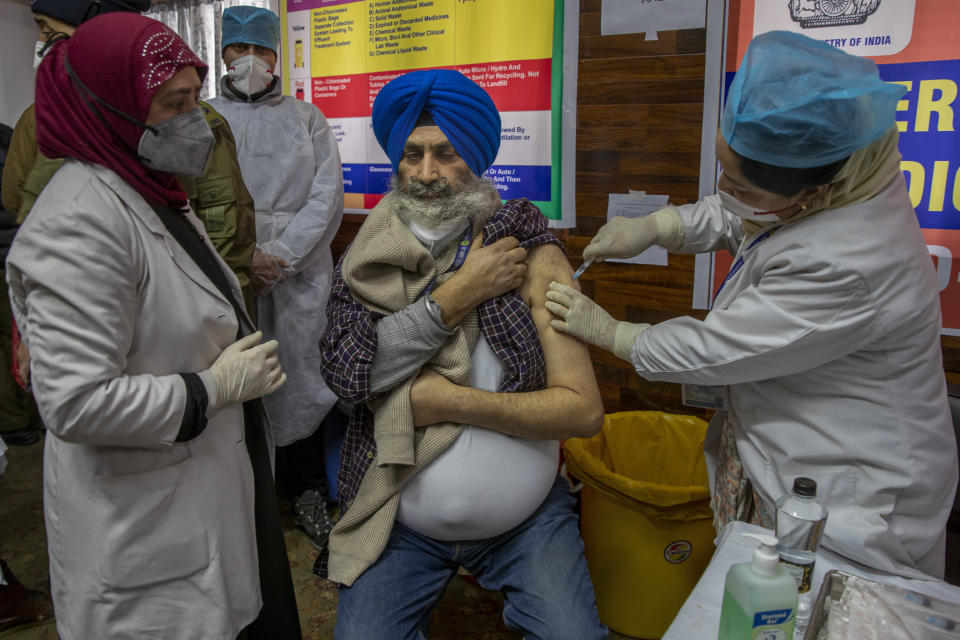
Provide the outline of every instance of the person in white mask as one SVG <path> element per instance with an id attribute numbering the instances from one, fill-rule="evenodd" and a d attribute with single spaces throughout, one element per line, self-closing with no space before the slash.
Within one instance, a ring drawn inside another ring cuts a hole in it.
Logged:
<path id="1" fill-rule="evenodd" d="M 293 500 L 297 520 L 318 548 L 324 547 L 331 524 L 326 511 L 326 475 L 323 462 L 323 431 L 320 424 L 338 401 L 322 379 L 318 342 L 326 327 L 325 309 L 331 285 L 333 266 L 330 244 L 341 224 L 344 202 L 342 175 L 337 142 L 323 114 L 314 104 L 283 95 L 280 79 L 275 73 L 280 40 L 280 19 L 268 9 L 249 6 L 228 7 L 222 15 L 222 54 L 228 72 L 221 80 L 219 96 L 210 102 L 227 120 L 235 134 L 242 176 L 255 202 L 257 247 L 253 257 L 254 290 L 258 297 L 259 326 L 267 336 L 280 341 L 280 359 L 290 378 L 284 389 L 265 401 L 277 450 L 277 478 Z"/>
<path id="2" fill-rule="evenodd" d="M 583 253 L 585 259 L 628 258 L 655 244 L 676 252 L 693 253 L 728 249 L 736 258 L 705 319 L 679 317 L 654 325 L 618 322 L 585 296 L 566 286 L 551 284 L 546 307 L 556 316 L 552 326 L 619 355 L 645 379 L 721 387 L 722 406 L 713 419 L 705 442 L 717 528 L 736 518 L 772 527 L 776 500 L 789 491 L 795 476 L 814 477 L 829 515 L 821 545 L 872 568 L 912 577 L 943 575 L 946 524 L 957 483 L 957 455 L 940 352 L 940 301 L 934 270 L 900 171 L 895 115 L 903 87 L 881 82 L 875 64 L 798 34 L 774 31 L 754 38 L 728 92 L 716 148 L 721 169 L 717 193 L 689 206 L 667 207 L 643 219 L 615 219 L 602 228 Z"/>

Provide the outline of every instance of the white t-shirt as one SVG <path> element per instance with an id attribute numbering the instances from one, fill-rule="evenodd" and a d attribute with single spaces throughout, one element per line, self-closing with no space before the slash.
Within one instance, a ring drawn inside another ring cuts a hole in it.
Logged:
<path id="1" fill-rule="evenodd" d="M 556 478 L 559 460 L 559 443 L 555 440 L 526 440 L 477 426 L 464 425 L 463 431 L 450 447 L 407 483 L 401 491 L 397 520 L 421 534 L 440 540 L 480 540 L 505 533 L 533 514 L 547 496 Z M 472 353 L 470 387 L 497 392 L 504 367 L 481 334 Z M 427 246 L 439 236 L 449 234 L 450 230 L 429 230 L 411 223 L 410 228 Z"/>

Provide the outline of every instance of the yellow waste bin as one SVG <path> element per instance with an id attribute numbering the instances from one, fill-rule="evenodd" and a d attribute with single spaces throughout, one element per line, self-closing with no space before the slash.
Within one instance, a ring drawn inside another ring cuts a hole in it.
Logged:
<path id="1" fill-rule="evenodd" d="M 581 528 L 588 566 L 593 581 L 600 618 L 608 627 L 622 634 L 640 638 L 659 638 L 665 631 L 712 557 L 714 534 L 706 468 L 702 448 L 707 424 L 697 417 L 648 411 L 607 414 L 601 432 L 592 438 L 567 440 L 564 446 L 568 471 L 584 483 L 581 502 Z"/>

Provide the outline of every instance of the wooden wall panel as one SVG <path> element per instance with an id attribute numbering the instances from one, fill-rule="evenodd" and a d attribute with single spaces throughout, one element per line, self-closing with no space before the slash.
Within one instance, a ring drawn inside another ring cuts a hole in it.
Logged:
<path id="1" fill-rule="evenodd" d="M 583 248 L 605 222 L 609 193 L 625 193 L 631 188 L 669 196 L 674 203 L 695 201 L 698 187 L 705 51 L 705 29 L 661 32 L 657 41 L 645 41 L 644 34 L 600 36 L 600 0 L 581 0 L 577 146 L 577 226 L 564 235 L 564 243 L 572 265 L 579 265 Z M 691 309 L 694 257 L 670 255 L 667 267 L 619 264 L 594 264 L 581 278 L 583 290 L 618 319 L 654 323 L 689 314 L 702 318 L 705 314 Z M 682 407 L 679 384 L 648 382 L 639 377 L 628 363 L 597 349 L 590 349 L 607 411 L 651 409 L 706 415 L 704 411 Z"/>
<path id="2" fill-rule="evenodd" d="M 607 198 L 609 193 L 625 193 L 631 188 L 654 194 L 667 194 L 677 204 L 695 201 L 698 194 L 699 154 L 702 121 L 705 29 L 694 29 L 660 33 L 656 41 L 646 41 L 644 34 L 600 36 L 601 0 L 580 0 L 580 42 L 577 116 L 576 228 L 557 231 L 573 267 L 579 266 L 584 247 L 606 221 Z M 694 257 L 670 255 L 668 267 L 616 264 L 594 264 L 581 278 L 582 289 L 618 319 L 654 323 L 684 315 L 703 318 L 707 313 L 691 309 L 694 269 Z M 591 352 L 606 411 L 651 409 L 707 415 L 706 411 L 690 409 L 681 405 L 680 385 L 643 381 L 626 362 L 592 347 Z M 949 381 L 960 384 L 960 338 L 943 338 L 944 363 Z M 355 235 L 364 216 L 347 215 L 333 246 L 337 256 Z"/>

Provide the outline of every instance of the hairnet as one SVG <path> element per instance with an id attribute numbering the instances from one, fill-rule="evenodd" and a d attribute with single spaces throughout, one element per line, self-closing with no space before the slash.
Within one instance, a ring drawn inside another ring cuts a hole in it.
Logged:
<path id="1" fill-rule="evenodd" d="M 476 83 L 457 71 L 439 69 L 408 72 L 392 80 L 380 90 L 374 102 L 372 113 L 372 124 L 377 140 L 390 159 L 396 172 L 406 142 L 423 110 L 430 114 L 435 122 L 471 170 L 479 176 L 493 163 L 500 146 L 501 122 L 499 113 L 488 93 Z"/>
<path id="2" fill-rule="evenodd" d="M 265 47 L 276 53 L 280 42 L 280 20 L 271 10 L 246 5 L 230 7 L 224 10 L 222 17 L 221 31 L 222 35 L 221 49 L 235 43 L 246 43 Z"/>
<path id="3" fill-rule="evenodd" d="M 150 0 L 100 0 L 100 2 L 79 0 L 31 0 L 31 10 L 35 13 L 46 15 L 71 25 L 78 26 L 85 20 L 101 14 L 119 11 L 142 12 L 150 9 Z"/>
<path id="4" fill-rule="evenodd" d="M 884 83 L 879 77 L 875 62 L 848 54 L 822 42 L 792 32 L 774 31 L 759 35 L 753 39 L 730 87 L 721 121 L 721 131 L 728 145 L 742 156 L 771 165 L 795 168 L 819 167 L 841 160 L 874 141 L 893 125 L 897 103 L 905 90 L 903 86 Z"/>

